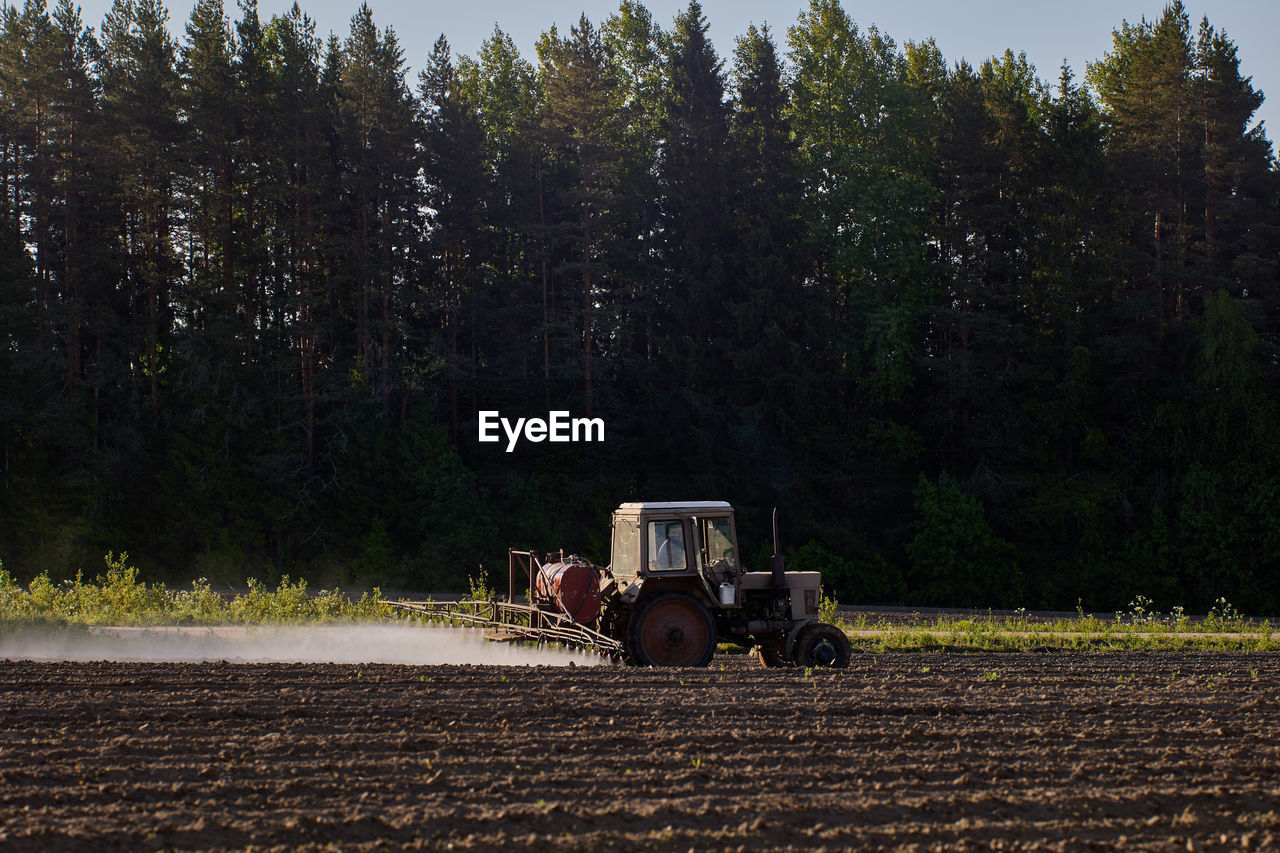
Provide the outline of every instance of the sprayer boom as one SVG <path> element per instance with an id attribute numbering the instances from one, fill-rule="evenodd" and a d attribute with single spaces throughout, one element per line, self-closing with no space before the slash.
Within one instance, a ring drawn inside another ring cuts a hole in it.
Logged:
<path id="1" fill-rule="evenodd" d="M 623 652 L 621 643 L 560 613 L 552 612 L 530 605 L 513 604 L 505 602 L 472 600 L 454 602 L 408 601 L 384 602 L 428 622 L 492 629 L 487 636 L 494 641 L 526 640 L 540 643 L 552 642 L 596 652 L 606 657 L 620 658 Z"/>

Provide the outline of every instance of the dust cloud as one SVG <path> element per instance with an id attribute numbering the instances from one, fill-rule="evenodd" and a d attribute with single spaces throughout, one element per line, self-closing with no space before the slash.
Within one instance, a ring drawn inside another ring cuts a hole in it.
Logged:
<path id="1" fill-rule="evenodd" d="M 356 624 L 352 625 L 163 627 L 145 628 L 23 628 L 0 632 L 0 660 L 158 662 L 314 663 L 435 665 L 442 664 L 509 665 L 590 665 L 600 662 L 596 655 L 559 648 L 540 648 L 487 641 L 480 630 L 409 625 Z"/>

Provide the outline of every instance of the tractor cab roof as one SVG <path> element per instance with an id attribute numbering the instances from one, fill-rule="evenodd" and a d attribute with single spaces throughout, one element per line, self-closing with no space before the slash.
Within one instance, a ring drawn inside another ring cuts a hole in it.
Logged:
<path id="1" fill-rule="evenodd" d="M 662 501 L 658 502 L 630 502 L 621 504 L 616 512 L 626 514 L 674 513 L 723 512 L 733 512 L 732 507 L 727 501 Z"/>

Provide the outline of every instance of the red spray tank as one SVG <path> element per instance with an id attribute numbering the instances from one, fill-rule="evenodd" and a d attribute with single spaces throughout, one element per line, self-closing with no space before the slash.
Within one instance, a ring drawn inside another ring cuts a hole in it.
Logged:
<path id="1" fill-rule="evenodd" d="M 595 566 L 575 556 L 570 556 L 562 561 L 541 566 L 537 574 L 535 592 L 539 598 L 552 600 L 560 610 L 580 624 L 592 624 L 597 619 L 601 602 L 600 578 Z"/>

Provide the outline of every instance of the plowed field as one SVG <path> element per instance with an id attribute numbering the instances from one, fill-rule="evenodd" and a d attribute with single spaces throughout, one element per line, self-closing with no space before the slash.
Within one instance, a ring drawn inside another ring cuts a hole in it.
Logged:
<path id="1" fill-rule="evenodd" d="M 0 849 L 15 850 L 190 848 L 491 849 L 510 846 L 555 849 L 1081 849 L 1095 846 L 1166 850 L 1280 847 L 1280 656 L 1176 653 L 971 655 L 903 654 L 857 655 L 846 672 L 764 671 L 742 656 L 718 657 L 708 670 L 638 670 L 608 666 L 567 668 L 0 662 Z"/>

